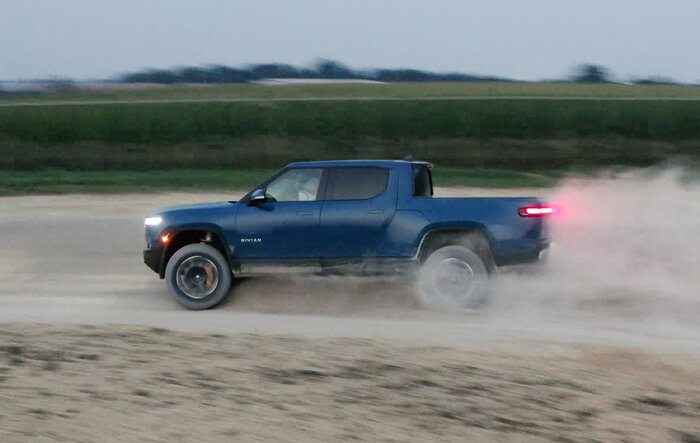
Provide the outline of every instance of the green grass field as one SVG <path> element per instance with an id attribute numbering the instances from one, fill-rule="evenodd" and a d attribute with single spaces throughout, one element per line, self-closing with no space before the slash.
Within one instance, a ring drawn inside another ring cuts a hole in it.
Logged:
<path id="1" fill-rule="evenodd" d="M 166 170 L 146 172 L 142 171 L 71 171 L 56 169 L 35 171 L 0 171 L 0 195 L 34 194 L 57 194 L 77 192 L 99 193 L 104 192 L 151 192 L 167 190 L 198 190 L 221 189 L 243 190 L 251 188 L 273 174 L 275 170 L 205 170 L 199 169 L 177 170 Z"/>

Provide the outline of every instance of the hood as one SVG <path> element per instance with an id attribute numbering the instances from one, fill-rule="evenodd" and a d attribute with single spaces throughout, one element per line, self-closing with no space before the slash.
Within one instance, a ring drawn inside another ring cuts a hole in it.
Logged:
<path id="1" fill-rule="evenodd" d="M 238 204 L 230 202 L 220 202 L 216 203 L 193 204 L 167 207 L 161 208 L 151 212 L 148 217 L 158 217 L 162 218 L 162 222 L 158 224 L 158 231 L 169 228 L 172 226 L 182 226 L 190 224 L 207 223 L 217 223 L 223 220 L 231 218 L 235 213 Z"/>
<path id="2" fill-rule="evenodd" d="M 154 215 L 164 215 L 181 212 L 195 211 L 206 210 L 214 210 L 228 208 L 237 203 L 231 202 L 214 202 L 216 203 L 211 203 L 191 204 L 174 206 L 159 208 L 151 213 Z"/>

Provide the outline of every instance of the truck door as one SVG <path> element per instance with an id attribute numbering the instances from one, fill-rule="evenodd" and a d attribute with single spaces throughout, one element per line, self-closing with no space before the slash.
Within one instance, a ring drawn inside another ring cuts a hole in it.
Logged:
<path id="1" fill-rule="evenodd" d="M 387 227 L 394 215 L 397 195 L 397 176 L 390 169 L 378 167 L 333 167 L 322 209 L 320 234 L 322 259 L 375 257 L 380 255 L 380 246 L 386 232 Z"/>
<path id="2" fill-rule="evenodd" d="M 265 191 L 268 201 L 254 206 L 241 206 L 237 216 L 235 234 L 233 241 L 235 257 L 240 260 L 253 259 L 295 259 L 318 258 L 321 253 L 319 246 L 319 228 L 322 203 L 321 199 L 321 186 L 324 176 L 324 168 L 293 168 L 284 172 L 266 186 Z"/>

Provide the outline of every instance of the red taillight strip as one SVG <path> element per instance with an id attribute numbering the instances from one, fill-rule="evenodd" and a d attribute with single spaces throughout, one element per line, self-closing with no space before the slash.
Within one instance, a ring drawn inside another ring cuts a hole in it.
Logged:
<path id="1" fill-rule="evenodd" d="M 520 216 L 527 217 L 535 217 L 548 215 L 552 215 L 557 213 L 557 209 L 552 206 L 533 206 L 527 207 L 519 208 L 518 212 Z"/>

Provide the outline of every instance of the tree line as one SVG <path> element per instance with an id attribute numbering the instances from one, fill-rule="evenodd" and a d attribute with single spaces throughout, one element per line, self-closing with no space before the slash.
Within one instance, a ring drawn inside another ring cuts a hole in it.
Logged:
<path id="1" fill-rule="evenodd" d="M 238 68 L 220 65 L 215 65 L 204 67 L 182 67 L 174 69 L 149 69 L 123 75 L 117 80 L 126 83 L 157 83 L 161 84 L 192 83 L 210 84 L 223 83 L 242 83 L 271 78 L 300 79 L 357 79 L 386 82 L 512 82 L 518 80 L 510 78 L 459 73 L 439 73 L 415 69 L 378 69 L 366 71 L 352 69 L 339 62 L 330 60 L 321 60 L 311 67 L 304 68 L 291 65 L 274 63 L 266 64 L 257 64 Z M 592 64 L 583 64 L 578 66 L 572 76 L 562 81 L 570 81 L 584 83 L 605 83 L 613 81 L 609 70 L 603 66 Z M 671 79 L 650 77 L 631 81 L 640 84 L 675 84 Z"/>
<path id="2" fill-rule="evenodd" d="M 323 59 L 310 68 L 302 68 L 285 64 L 257 64 L 241 68 L 218 65 L 203 67 L 184 67 L 173 69 L 151 69 L 127 74 L 120 77 L 120 81 L 130 83 L 160 83 L 164 84 L 183 83 L 242 83 L 269 78 L 302 79 L 358 79 L 388 82 L 424 82 L 445 81 L 458 82 L 481 81 L 512 81 L 511 79 L 501 78 L 493 76 L 481 76 L 458 73 L 437 73 L 413 69 L 380 69 L 369 71 L 354 70 L 339 62 Z"/>

